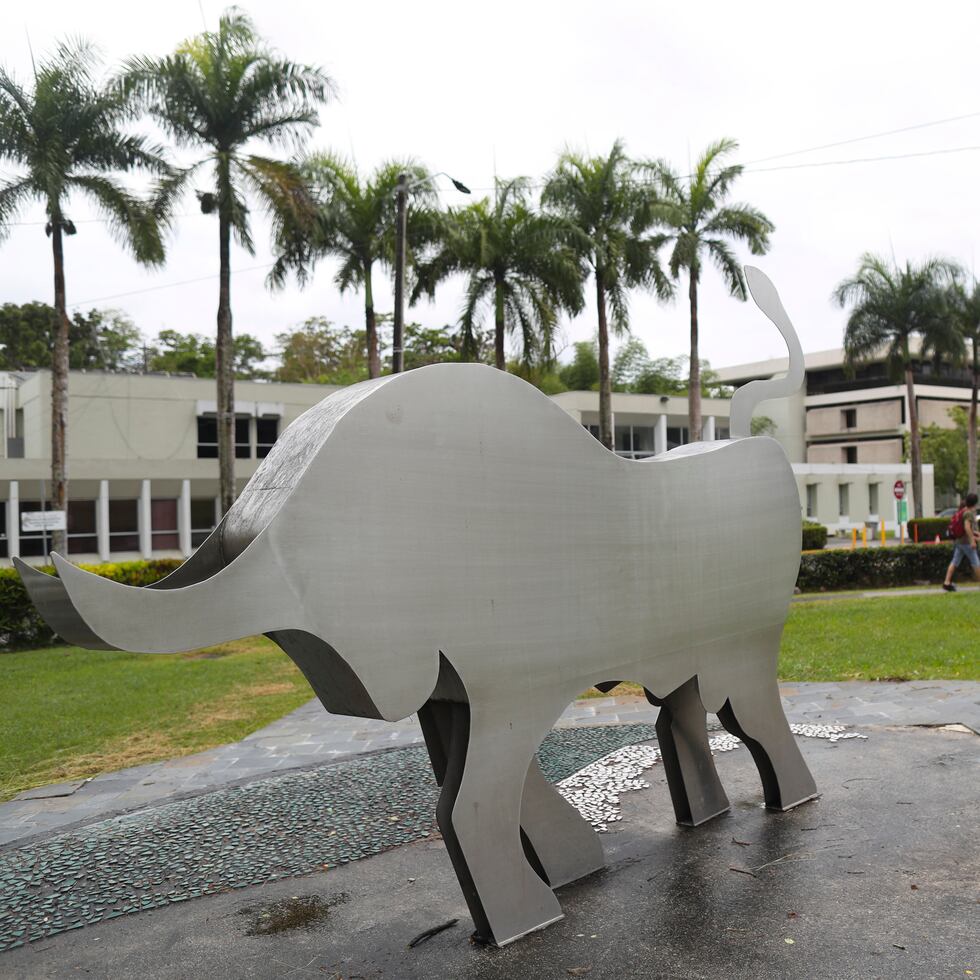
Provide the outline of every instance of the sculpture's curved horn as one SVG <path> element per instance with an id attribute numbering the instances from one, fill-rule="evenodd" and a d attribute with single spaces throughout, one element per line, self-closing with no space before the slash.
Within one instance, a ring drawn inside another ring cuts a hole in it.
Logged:
<path id="1" fill-rule="evenodd" d="M 64 584 L 59 578 L 37 570 L 17 557 L 12 557 L 12 563 L 19 573 L 30 598 L 47 624 L 54 632 L 68 643 L 91 649 L 116 649 L 91 631 L 83 619 L 75 609 L 65 589 Z"/>
<path id="2" fill-rule="evenodd" d="M 305 618 L 281 577 L 275 576 L 276 565 L 261 536 L 235 561 L 203 581 L 180 588 L 155 589 L 126 586 L 84 571 L 55 553 L 51 555 L 70 601 L 93 633 L 103 641 L 121 649 L 143 652 L 176 652 L 189 650 L 276 629 L 305 628 Z"/>

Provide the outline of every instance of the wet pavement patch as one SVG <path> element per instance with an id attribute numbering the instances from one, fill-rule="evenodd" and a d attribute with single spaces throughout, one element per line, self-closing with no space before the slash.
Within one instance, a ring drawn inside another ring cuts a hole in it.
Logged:
<path id="1" fill-rule="evenodd" d="M 327 901 L 315 894 L 289 897 L 259 908 L 244 908 L 239 911 L 239 915 L 249 920 L 245 931 L 248 936 L 260 936 L 273 935 L 300 928 L 308 928 L 324 921 L 333 907 L 347 901 L 349 896 L 344 892 Z"/>
<path id="2" fill-rule="evenodd" d="M 102 922 L 210 895 L 331 869 L 435 834 L 434 816 L 438 792 L 424 748 L 396 749 L 340 763 L 269 778 L 102 821 L 31 844 L 0 851 L 0 950 L 12 949 L 37 940 Z M 539 753 L 543 773 L 554 782 L 562 779 L 613 750 L 655 737 L 653 725 L 636 724 L 554 731 L 545 740 Z"/>

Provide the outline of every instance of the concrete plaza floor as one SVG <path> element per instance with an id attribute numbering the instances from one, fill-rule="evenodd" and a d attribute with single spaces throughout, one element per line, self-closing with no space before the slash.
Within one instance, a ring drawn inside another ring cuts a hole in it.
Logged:
<path id="1" fill-rule="evenodd" d="M 470 944 L 471 923 L 440 840 L 431 838 L 319 873 L 195 899 L 97 923 L 0 953 L 0 975 L 9 978 L 117 977 L 308 978 L 399 980 L 446 978 L 740 978 L 940 978 L 980 975 L 977 938 L 980 808 L 980 744 L 972 731 L 896 727 L 889 723 L 862 728 L 868 739 L 835 743 L 806 739 L 800 743 L 821 792 L 820 798 L 782 815 L 761 808 L 759 780 L 748 751 L 726 752 L 716 760 L 734 808 L 696 830 L 676 826 L 659 766 L 646 772 L 652 788 L 630 793 L 622 801 L 622 818 L 603 836 L 608 868 L 558 891 L 565 919 L 500 951 Z M 294 898 L 321 900 L 325 915 L 314 924 L 267 935 L 249 934 L 265 908 Z M 415 935 L 455 918 L 459 922 L 413 949 L 407 945 Z M 338 776 L 361 759 L 328 765 Z"/>

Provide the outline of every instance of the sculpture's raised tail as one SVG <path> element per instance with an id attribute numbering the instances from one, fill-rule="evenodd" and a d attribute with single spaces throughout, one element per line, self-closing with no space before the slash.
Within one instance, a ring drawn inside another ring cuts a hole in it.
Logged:
<path id="1" fill-rule="evenodd" d="M 747 437 L 751 435 L 751 419 L 756 406 L 762 401 L 794 394 L 803 384 L 805 375 L 803 351 L 795 330 L 782 304 L 777 291 L 770 279 L 755 267 L 745 266 L 744 272 L 751 295 L 756 304 L 775 325 L 787 344 L 789 359 L 788 372 L 783 376 L 766 380 L 755 380 L 737 389 L 732 398 L 730 416 L 730 433 L 733 438 Z"/>

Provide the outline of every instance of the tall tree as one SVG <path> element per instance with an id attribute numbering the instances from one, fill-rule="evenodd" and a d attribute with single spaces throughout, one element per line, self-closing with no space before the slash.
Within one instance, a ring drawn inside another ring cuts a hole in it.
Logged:
<path id="1" fill-rule="evenodd" d="M 599 393 L 600 442 L 612 451 L 613 445 L 609 351 L 609 328 L 619 335 L 629 330 L 628 292 L 631 287 L 640 286 L 653 289 L 661 299 L 672 295 L 671 283 L 661 268 L 657 254 L 660 242 L 646 235 L 653 219 L 655 192 L 646 179 L 648 172 L 626 157 L 622 142 L 616 141 L 608 156 L 587 158 L 568 151 L 561 156 L 542 193 L 542 202 L 549 211 L 566 219 L 577 231 L 573 242 L 594 277 L 598 323 Z"/>
<path id="2" fill-rule="evenodd" d="M 222 15 L 216 32 L 205 32 L 184 42 L 173 54 L 159 59 L 139 58 L 128 62 L 123 88 L 138 95 L 142 105 L 179 146 L 205 152 L 203 157 L 185 170 L 167 188 L 162 204 L 172 208 L 184 187 L 202 167 L 210 167 L 213 181 L 207 191 L 197 193 L 202 213 L 215 213 L 218 219 L 219 285 L 216 344 L 220 500 L 225 513 L 234 502 L 234 407 L 230 248 L 232 236 L 250 254 L 255 254 L 246 195 L 255 195 L 270 212 L 274 225 L 312 223 L 313 203 L 301 174 L 294 164 L 247 152 L 255 141 L 294 148 L 317 122 L 317 107 L 327 99 L 332 83 L 320 69 L 284 60 L 266 48 L 247 15 L 233 8 Z"/>
<path id="3" fill-rule="evenodd" d="M 921 441 L 914 384 L 914 368 L 917 360 L 955 355 L 962 345 L 948 309 L 948 286 L 959 276 L 959 267 L 947 260 L 934 258 L 917 265 L 907 261 L 903 268 L 867 252 L 861 259 L 856 274 L 838 284 L 832 296 L 842 308 L 850 306 L 844 337 L 845 362 L 850 368 L 884 354 L 892 380 L 899 384 L 904 377 L 907 395 L 910 438 L 910 453 L 915 517 L 922 518 L 922 474 Z"/>
<path id="4" fill-rule="evenodd" d="M 722 159 L 738 147 L 736 140 L 722 139 L 708 146 L 698 160 L 693 173 L 687 178 L 681 177 L 663 160 L 656 164 L 656 179 L 660 200 L 657 210 L 657 221 L 667 229 L 662 240 L 673 243 L 669 266 L 671 276 L 677 281 L 683 269 L 687 273 L 690 315 L 689 440 L 701 440 L 702 428 L 698 303 L 698 287 L 705 260 L 713 261 L 724 278 L 731 295 L 743 301 L 749 296 L 742 270 L 731 248 L 731 242 L 744 242 L 755 255 L 765 254 L 769 246 L 769 236 L 775 226 L 761 211 L 745 203 L 725 203 L 734 182 L 743 170 L 742 165 L 723 165 Z"/>
<path id="5" fill-rule="evenodd" d="M 468 277 L 461 321 L 467 354 L 475 348 L 473 340 L 486 313 L 492 311 L 494 330 L 494 358 L 497 369 L 506 370 L 505 334 L 520 331 L 523 360 L 528 364 L 541 354 L 546 361 L 551 357 L 553 333 L 560 310 L 578 314 L 583 306 L 579 264 L 569 245 L 569 224 L 553 215 L 535 213 L 529 202 L 529 182 L 522 177 L 506 181 L 497 181 L 493 203 L 486 198 L 459 209 L 450 209 L 441 225 L 440 241 L 431 257 L 419 265 L 413 299 L 423 292 L 432 297 L 439 282 L 456 273 Z"/>
<path id="6" fill-rule="evenodd" d="M 408 241 L 414 242 L 423 223 L 428 226 L 427 210 L 435 195 L 424 168 L 413 161 L 384 163 L 368 180 L 362 180 L 354 164 L 334 154 L 314 154 L 302 161 L 301 170 L 315 197 L 315 218 L 311 229 L 306 223 L 282 222 L 277 231 L 277 260 L 268 278 L 273 286 L 282 286 L 289 270 L 294 270 L 302 285 L 310 275 L 318 259 L 325 257 L 339 258 L 340 264 L 334 280 L 342 294 L 351 288 L 363 290 L 365 307 L 365 331 L 369 377 L 379 377 L 381 372 L 376 313 L 374 305 L 373 271 L 378 264 L 392 270 L 394 263 L 395 235 L 395 191 L 400 173 L 409 174 L 409 193 L 417 204 L 409 213 Z"/>
<path id="7" fill-rule="evenodd" d="M 168 172 L 160 150 L 145 138 L 127 133 L 124 127 L 134 117 L 133 102 L 121 88 L 97 78 L 98 61 L 89 45 L 81 41 L 62 44 L 36 68 L 33 88 L 23 86 L 5 70 L 0 69 L 0 160 L 14 166 L 15 174 L 0 183 L 0 237 L 25 204 L 40 200 L 47 218 L 45 231 L 51 242 L 54 278 L 54 306 L 57 318 L 52 359 L 52 455 L 51 502 L 54 509 L 65 510 L 68 498 L 66 447 L 70 323 L 67 312 L 64 239 L 78 230 L 70 215 L 71 206 L 78 197 L 86 197 L 100 211 L 114 237 L 142 263 L 156 266 L 164 261 L 164 247 L 155 211 L 126 188 L 118 175 L 138 169 L 158 176 Z M 54 547 L 64 551 L 64 532 L 54 532 Z"/>
<path id="8" fill-rule="evenodd" d="M 958 282 L 951 287 L 950 304 L 955 324 L 964 341 L 968 342 L 967 356 L 971 373 L 971 397 L 967 427 L 968 463 L 968 479 L 967 492 L 977 493 L 977 471 L 978 461 L 977 438 L 978 394 L 980 387 L 980 284 L 975 280 L 969 290 Z"/>

